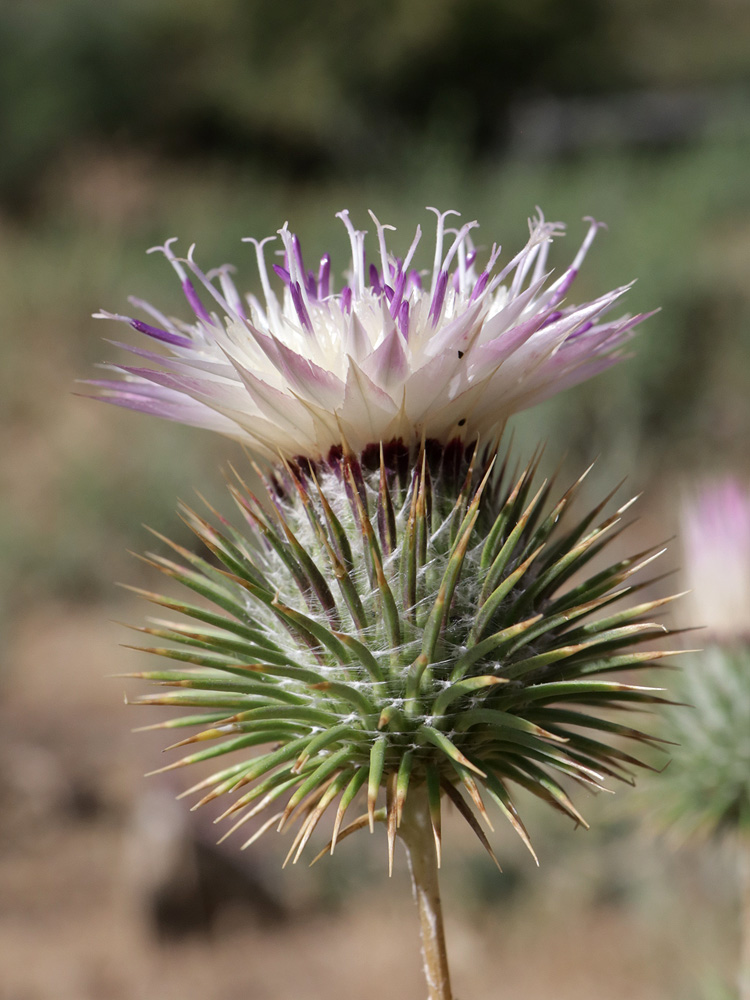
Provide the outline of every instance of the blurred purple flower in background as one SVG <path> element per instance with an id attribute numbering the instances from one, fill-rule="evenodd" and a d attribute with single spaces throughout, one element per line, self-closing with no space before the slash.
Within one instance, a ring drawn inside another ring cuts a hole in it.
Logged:
<path id="1" fill-rule="evenodd" d="M 671 686 L 673 696 L 689 708 L 666 710 L 664 734 L 674 745 L 673 762 L 653 789 L 655 800 L 653 814 L 675 842 L 731 835 L 736 846 L 740 951 L 736 995 L 742 1000 L 750 1000 L 750 492 L 734 478 L 728 477 L 703 486 L 684 502 L 681 516 L 686 582 L 690 589 L 687 621 L 703 627 L 703 651 L 690 658 Z"/>
<path id="2" fill-rule="evenodd" d="M 730 478 L 705 487 L 692 498 L 684 503 L 682 521 L 686 581 L 691 593 L 688 598 L 691 603 L 690 618 L 694 623 L 706 626 L 710 642 L 729 643 L 750 640 L 750 493 L 735 480 Z"/>

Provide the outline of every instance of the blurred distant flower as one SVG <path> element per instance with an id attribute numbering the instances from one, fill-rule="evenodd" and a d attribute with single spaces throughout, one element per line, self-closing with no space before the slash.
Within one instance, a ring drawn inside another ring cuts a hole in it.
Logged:
<path id="1" fill-rule="evenodd" d="M 705 650 L 691 659 L 675 680 L 673 692 L 692 707 L 689 711 L 667 711 L 668 737 L 679 745 L 674 761 L 655 790 L 664 827 L 679 837 L 706 836 L 746 824 L 750 833 L 750 495 L 736 481 L 729 479 L 705 488 L 684 504 L 682 515 L 686 581 L 692 587 L 690 621 L 703 626 Z"/>
<path id="2" fill-rule="evenodd" d="M 705 624 L 705 650 L 690 659 L 672 685 L 672 693 L 690 707 L 684 710 L 667 710 L 663 735 L 676 744 L 671 765 L 653 789 L 657 817 L 668 833 L 680 839 L 703 838 L 728 833 L 738 834 L 742 948 L 739 978 L 739 1000 L 750 1000 L 750 494 L 731 478 L 704 489 L 683 507 L 683 528 L 686 579 L 691 588 L 691 620 L 698 625 Z"/>
<path id="3" fill-rule="evenodd" d="M 602 320 L 629 285 L 579 306 L 563 303 L 600 225 L 594 221 L 571 265 L 551 282 L 546 261 L 552 239 L 565 231 L 560 223 L 547 223 L 541 215 L 531 221 L 527 245 L 500 268 L 498 245 L 482 257 L 471 239 L 475 221 L 450 230 L 445 219 L 458 213 L 435 211 L 437 220 L 433 267 L 426 274 L 412 265 L 422 232 L 419 226 L 403 260 L 388 250 L 385 227 L 374 217 L 377 250 L 368 265 L 365 255 L 365 233 L 354 228 L 346 211 L 339 213 L 351 240 L 352 262 L 345 286 L 334 292 L 329 255 L 324 255 L 316 272 L 305 267 L 298 238 L 285 226 L 279 231 L 283 252 L 272 268 L 281 283 L 275 292 L 263 250 L 270 240 L 249 240 L 255 247 L 263 299 L 238 293 L 227 265 L 206 274 L 193 261 L 193 248 L 182 261 L 172 251 L 173 240 L 158 248 L 173 265 L 195 317 L 189 323 L 169 318 L 142 300 L 130 300 L 149 316 L 148 321 L 102 312 L 98 316 L 124 321 L 168 348 L 168 355 L 121 345 L 146 361 L 147 366 L 115 366 L 123 378 L 91 381 L 101 398 L 133 409 L 220 432 L 239 439 L 267 458 L 324 458 L 344 445 L 356 453 L 381 442 L 401 441 L 411 447 L 423 440 L 494 441 L 510 415 L 606 369 L 622 356 L 621 348 L 642 316 Z"/>
<path id="4" fill-rule="evenodd" d="M 712 642 L 729 642 L 742 639 L 750 643 L 750 494 L 731 478 L 705 489 L 684 506 L 682 535 L 685 552 L 685 570 L 693 609 L 691 620 L 706 627 L 708 639 Z"/>

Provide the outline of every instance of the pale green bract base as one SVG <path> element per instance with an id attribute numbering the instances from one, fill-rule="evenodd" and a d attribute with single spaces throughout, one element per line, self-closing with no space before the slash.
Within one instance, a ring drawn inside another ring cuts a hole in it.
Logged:
<path id="1" fill-rule="evenodd" d="M 551 482 L 533 486 L 536 461 L 519 474 L 493 458 L 449 448 L 408 455 L 391 446 L 369 470 L 346 455 L 331 466 L 287 468 L 281 480 L 266 483 L 267 496 L 259 501 L 240 481 L 230 488 L 246 523 L 242 532 L 214 512 L 212 524 L 185 508 L 182 516 L 214 557 L 208 560 L 170 542 L 181 562 L 153 555 L 152 564 L 204 598 L 193 604 L 146 593 L 153 602 L 189 617 L 190 623 L 156 621 L 141 630 L 170 644 L 148 651 L 184 663 L 182 668 L 135 674 L 167 689 L 138 698 L 138 703 L 175 706 L 192 711 L 152 728 L 199 730 L 174 746 L 198 745 L 163 771 L 237 752 L 239 759 L 189 788 L 202 804 L 221 798 L 229 801 L 222 815 L 250 834 L 243 847 L 272 827 L 296 829 L 287 859 L 297 860 L 320 820 L 329 812 L 334 826 L 327 850 L 348 833 L 385 822 L 390 861 L 409 790 L 425 785 L 439 858 L 441 835 L 441 800 L 447 796 L 494 858 L 481 822 L 493 829 L 486 803 L 498 808 L 534 854 L 512 796 L 512 786 L 523 787 L 580 823 L 585 823 L 564 786 L 567 780 L 596 791 L 609 778 L 632 782 L 633 768 L 648 766 L 622 748 L 625 740 L 653 747 L 661 741 L 612 715 L 611 709 L 640 709 L 663 700 L 658 689 L 614 680 L 612 672 L 648 667 L 672 653 L 634 648 L 666 630 L 648 617 L 671 597 L 617 609 L 614 604 L 642 587 L 628 580 L 655 557 L 654 549 L 621 559 L 585 578 L 581 572 L 619 531 L 625 506 L 600 520 L 608 499 L 583 517 L 563 523 L 581 480 L 554 503 Z M 366 799 L 365 811 L 344 826 L 345 815 L 358 797 Z"/>

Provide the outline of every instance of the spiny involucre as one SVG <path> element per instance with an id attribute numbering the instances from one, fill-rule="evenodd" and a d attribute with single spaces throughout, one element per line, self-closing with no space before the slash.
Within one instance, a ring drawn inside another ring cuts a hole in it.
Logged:
<path id="1" fill-rule="evenodd" d="M 240 531 L 214 512 L 212 524 L 186 508 L 183 517 L 213 556 L 212 561 L 171 543 L 181 562 L 154 555 L 152 564 L 208 601 L 195 604 L 147 593 L 150 600 L 193 619 L 191 623 L 157 621 L 141 630 L 170 643 L 149 651 L 184 663 L 186 668 L 136 673 L 169 689 L 137 699 L 140 704 L 177 706 L 194 710 L 153 728 L 199 730 L 175 745 L 196 747 L 166 770 L 240 751 L 239 759 L 189 788 L 202 803 L 228 798 L 223 816 L 235 820 L 228 833 L 250 823 L 248 845 L 270 827 L 297 829 L 288 857 L 296 861 L 323 815 L 333 815 L 331 852 L 337 840 L 377 821 L 385 822 L 390 857 L 410 789 L 426 786 L 438 852 L 441 834 L 441 799 L 448 798 L 492 854 L 482 823 L 492 826 L 486 803 L 498 808 L 531 850 L 531 844 L 512 797 L 512 786 L 527 789 L 577 822 L 585 822 L 564 787 L 565 779 L 596 790 L 607 777 L 630 781 L 632 768 L 646 765 L 623 748 L 623 740 L 654 747 L 660 741 L 612 715 L 610 709 L 638 709 L 663 700 L 657 689 L 611 678 L 611 672 L 649 667 L 670 653 L 635 648 L 667 631 L 649 616 L 670 597 L 615 609 L 615 603 L 646 585 L 628 581 L 657 554 L 651 549 L 583 575 L 588 562 L 619 532 L 626 505 L 600 520 L 606 501 L 584 516 L 562 523 L 580 483 L 555 501 L 551 483 L 533 484 L 536 461 L 520 473 L 494 467 L 495 454 L 455 443 L 449 447 L 393 445 L 325 463 L 290 463 L 266 481 L 267 497 L 257 500 L 239 480 L 231 490 L 250 530 Z M 360 790 L 367 803 L 365 813 L 341 825 Z"/>

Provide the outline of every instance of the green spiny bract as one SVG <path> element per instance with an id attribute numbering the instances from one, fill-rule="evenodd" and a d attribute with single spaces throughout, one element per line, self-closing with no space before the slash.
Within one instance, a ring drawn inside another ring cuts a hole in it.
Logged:
<path id="1" fill-rule="evenodd" d="M 484 800 L 492 800 L 534 854 L 509 789 L 523 787 L 580 823 L 585 823 L 560 779 L 597 789 L 606 778 L 632 781 L 632 767 L 647 766 L 621 748 L 624 739 L 655 747 L 658 739 L 612 719 L 609 709 L 637 709 L 662 700 L 657 689 L 613 680 L 611 672 L 647 667 L 670 653 L 633 648 L 666 630 L 647 617 L 670 597 L 617 610 L 610 606 L 640 588 L 625 582 L 655 556 L 652 549 L 618 561 L 584 579 L 580 572 L 617 532 L 626 506 L 600 521 L 606 502 L 566 527 L 560 523 L 582 480 L 553 504 L 550 484 L 532 485 L 538 461 L 515 475 L 489 455 L 426 446 L 415 458 L 395 445 L 360 460 L 343 455 L 322 466 L 287 466 L 282 477 L 267 481 L 263 503 L 241 482 L 230 488 L 250 531 L 240 531 L 213 511 L 213 525 L 185 507 L 183 517 L 214 558 L 210 561 L 170 542 L 182 563 L 152 555 L 152 564 L 207 600 L 193 605 L 147 593 L 152 601 L 191 618 L 191 624 L 157 621 L 142 630 L 171 644 L 147 651 L 185 663 L 185 668 L 134 674 L 174 690 L 138 698 L 137 702 L 203 710 L 161 723 L 154 728 L 198 727 L 200 731 L 174 746 L 209 743 L 161 770 L 180 767 L 239 751 L 253 752 L 193 786 L 202 804 L 231 793 L 232 832 L 256 815 L 269 815 L 246 844 L 271 827 L 298 826 L 289 856 L 296 860 L 327 809 L 334 815 L 330 850 L 345 834 L 385 821 L 391 866 L 394 842 L 409 788 L 425 784 L 439 858 L 441 798 L 448 797 L 492 855 L 480 818 L 492 827 Z M 367 811 L 344 827 L 345 814 L 360 791 Z"/>

